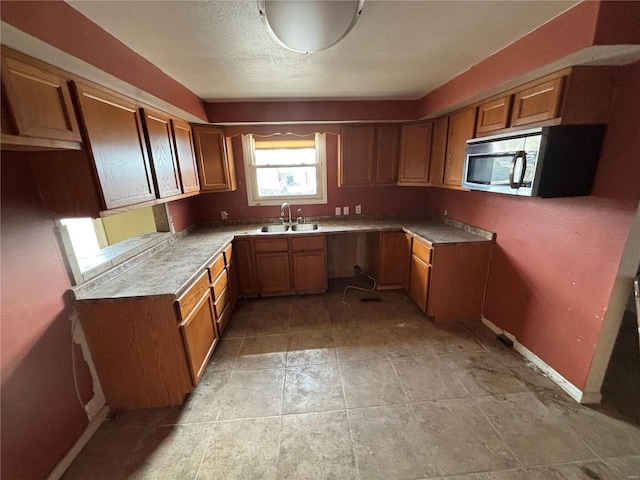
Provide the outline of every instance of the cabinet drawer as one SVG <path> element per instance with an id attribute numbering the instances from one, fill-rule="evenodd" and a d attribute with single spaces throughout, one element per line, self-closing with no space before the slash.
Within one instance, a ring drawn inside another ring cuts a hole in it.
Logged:
<path id="1" fill-rule="evenodd" d="M 178 300 L 179 308 L 182 319 L 186 318 L 204 294 L 209 288 L 210 284 L 208 276 L 206 271 L 204 271 L 193 284 Z"/>
<path id="2" fill-rule="evenodd" d="M 220 296 L 225 288 L 227 287 L 228 281 L 228 274 L 225 268 L 220 274 L 212 283 L 213 293 L 214 300 L 217 300 Z"/>
<path id="3" fill-rule="evenodd" d="M 229 288 L 224 288 L 220 295 L 214 303 L 214 308 L 216 320 L 220 318 L 224 310 L 229 303 Z"/>
<path id="4" fill-rule="evenodd" d="M 325 238 L 323 234 L 318 236 L 308 236 L 293 238 L 291 239 L 292 251 L 319 250 L 325 250 Z"/>
<path id="5" fill-rule="evenodd" d="M 230 243 L 224 250 L 224 257 L 225 265 L 227 265 L 228 266 L 232 259 L 232 244 Z"/>
<path id="6" fill-rule="evenodd" d="M 286 238 L 275 238 L 271 239 L 263 239 L 255 240 L 254 248 L 256 253 L 259 252 L 271 252 L 288 251 L 288 243 Z"/>
<path id="7" fill-rule="evenodd" d="M 217 320 L 218 334 L 221 336 L 226 328 L 232 315 L 232 309 L 231 305 L 227 305 L 222 312 L 220 316 Z"/>
<path id="8" fill-rule="evenodd" d="M 428 246 L 416 239 L 414 240 L 412 248 L 412 253 L 424 262 L 427 263 L 431 263 L 432 249 Z"/>
<path id="9" fill-rule="evenodd" d="M 223 254 L 218 254 L 212 262 L 212 263 L 208 265 L 209 274 L 210 276 L 210 280 L 212 284 L 216 281 L 220 274 L 225 268 L 224 258 Z"/>

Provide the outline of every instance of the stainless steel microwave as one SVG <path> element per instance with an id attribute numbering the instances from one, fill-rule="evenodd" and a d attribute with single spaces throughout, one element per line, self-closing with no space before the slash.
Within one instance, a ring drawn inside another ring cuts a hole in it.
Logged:
<path id="1" fill-rule="evenodd" d="M 561 125 L 536 128 L 512 133 L 468 140 L 464 166 L 462 187 L 471 189 L 525 196 L 558 197 L 590 195 L 605 133 L 605 125 Z"/>

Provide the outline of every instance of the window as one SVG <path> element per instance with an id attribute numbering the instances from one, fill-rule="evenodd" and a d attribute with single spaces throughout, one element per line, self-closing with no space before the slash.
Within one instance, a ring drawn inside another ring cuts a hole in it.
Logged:
<path id="1" fill-rule="evenodd" d="M 325 135 L 317 133 L 312 135 L 300 136 L 291 134 L 262 137 L 251 135 L 243 135 L 243 154 L 245 161 L 245 168 L 248 202 L 249 206 L 266 205 L 279 205 L 284 201 L 300 204 L 327 204 L 326 174 Z"/>

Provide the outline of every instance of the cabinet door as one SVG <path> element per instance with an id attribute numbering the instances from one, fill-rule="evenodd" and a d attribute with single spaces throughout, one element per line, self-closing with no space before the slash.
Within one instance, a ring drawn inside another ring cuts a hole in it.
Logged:
<path id="1" fill-rule="evenodd" d="M 255 255 L 256 269 L 260 294 L 283 293 L 291 292 L 291 285 L 289 261 L 289 256 L 288 252 L 275 252 L 271 253 L 258 253 Z"/>
<path id="2" fill-rule="evenodd" d="M 463 170 L 466 151 L 466 141 L 474 136 L 477 109 L 474 107 L 462 110 L 450 115 L 447 145 L 447 153 L 444 182 L 446 185 L 460 187 L 462 183 Z"/>
<path id="3" fill-rule="evenodd" d="M 448 116 L 438 118 L 434 121 L 433 132 L 433 136 L 429 174 L 429 183 L 433 185 L 442 185 L 444 182 L 444 177 L 446 158 L 447 141 L 449 120 Z"/>
<path id="4" fill-rule="evenodd" d="M 234 241 L 233 253 L 236 264 L 237 272 L 238 288 L 240 295 L 256 295 L 258 292 L 257 281 L 250 241 L 247 239 L 240 239 Z"/>
<path id="5" fill-rule="evenodd" d="M 563 81 L 563 76 L 525 89 L 515 93 L 513 112 L 511 118 L 511 126 L 513 127 L 556 118 L 559 112 Z"/>
<path id="6" fill-rule="evenodd" d="M 346 126 L 341 128 L 341 152 L 339 170 L 339 186 L 366 186 L 374 184 L 374 165 L 375 143 L 375 126 Z"/>
<path id="7" fill-rule="evenodd" d="M 3 55 L 1 73 L 2 77 L 3 101 L 8 107 L 5 111 L 8 115 L 2 117 L 2 131 L 20 136 L 56 140 L 80 142 L 81 138 L 80 132 L 72 104 L 68 85 L 65 79 L 53 73 L 42 69 L 34 65 L 12 58 Z M 9 119 L 13 119 L 14 133 L 8 128 Z"/>
<path id="8" fill-rule="evenodd" d="M 506 128 L 508 123 L 511 105 L 512 95 L 508 95 L 482 104 L 478 107 L 478 115 L 476 127 L 476 132 L 477 134 L 490 132 L 501 129 Z"/>
<path id="9" fill-rule="evenodd" d="M 159 198 L 163 198 L 182 194 L 176 157 L 174 147 L 170 117 L 160 112 L 147 109 L 142 109 L 143 117 L 145 121 L 146 134 L 152 169 Z"/>
<path id="10" fill-rule="evenodd" d="M 173 136 L 175 144 L 175 150 L 177 157 L 181 180 L 182 180 L 182 189 L 183 193 L 196 192 L 200 190 L 200 185 L 198 176 L 197 165 L 194 149 L 193 138 L 190 125 L 180 120 L 172 119 Z"/>
<path id="11" fill-rule="evenodd" d="M 106 209 L 125 206 L 155 199 L 156 195 L 152 180 L 139 111 L 136 104 L 130 100 L 100 88 L 78 83 L 76 85 L 82 120 L 87 133 L 88 149 L 93 159 L 101 187 Z"/>
<path id="12" fill-rule="evenodd" d="M 233 161 L 232 150 L 225 137 L 223 129 L 219 127 L 205 126 L 195 126 L 193 129 L 196 155 L 200 179 L 200 187 L 201 191 L 235 191 L 237 188 L 236 184 L 235 169 Z"/>
<path id="13" fill-rule="evenodd" d="M 398 177 L 398 162 L 400 135 L 400 129 L 399 125 L 385 125 L 377 127 L 376 144 L 376 158 L 375 165 L 376 169 L 375 176 L 375 184 L 380 185 L 392 185 L 397 183 Z"/>
<path id="14" fill-rule="evenodd" d="M 327 286 L 326 251 L 308 251 L 306 252 L 295 252 L 292 254 L 293 262 L 293 274 L 294 288 L 296 292 L 315 292 L 326 291 Z"/>
<path id="15" fill-rule="evenodd" d="M 411 259 L 411 264 L 409 284 L 409 296 L 413 299 L 423 312 L 427 312 L 427 303 L 429 284 L 430 271 L 431 267 L 416 256 L 412 254 Z"/>
<path id="16" fill-rule="evenodd" d="M 406 287 L 408 281 L 408 277 L 410 265 L 411 245 L 411 236 L 408 241 L 405 233 L 401 232 L 381 232 L 379 259 L 380 271 L 378 282 L 379 286 L 401 286 Z"/>
<path id="17" fill-rule="evenodd" d="M 428 181 L 431 150 L 432 132 L 433 125 L 430 121 L 429 123 L 403 125 L 401 132 L 401 146 L 398 185 L 427 185 Z"/>
<path id="18" fill-rule="evenodd" d="M 229 295 L 230 307 L 232 310 L 234 309 L 239 297 L 236 261 L 234 260 L 227 264 L 228 281 Z"/>
<path id="19" fill-rule="evenodd" d="M 215 325 L 215 319 L 213 306 L 210 293 L 208 290 L 192 311 L 184 320 L 180 325 L 182 333 L 189 366 L 194 387 L 197 384 L 217 343 L 218 337 Z"/>

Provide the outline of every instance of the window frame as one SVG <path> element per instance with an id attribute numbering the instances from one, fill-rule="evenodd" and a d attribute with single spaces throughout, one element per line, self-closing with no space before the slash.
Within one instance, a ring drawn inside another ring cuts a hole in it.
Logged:
<path id="1" fill-rule="evenodd" d="M 327 204 L 327 174 L 326 151 L 326 134 L 315 132 L 315 138 L 316 162 L 313 164 L 305 164 L 300 166 L 316 168 L 316 176 L 317 194 L 313 195 L 297 195 L 275 196 L 263 197 L 259 195 L 257 179 L 257 172 L 260 167 L 256 165 L 255 154 L 255 136 L 251 134 L 242 135 L 242 142 L 248 206 L 278 206 L 285 202 L 298 205 L 321 204 Z M 256 136 L 260 139 L 271 139 L 276 140 L 279 134 L 266 137 L 260 136 Z M 299 136 L 302 137 L 308 137 L 309 135 Z M 274 168 L 274 166 L 270 166 L 267 168 Z M 292 165 L 282 165 L 289 167 Z"/>

